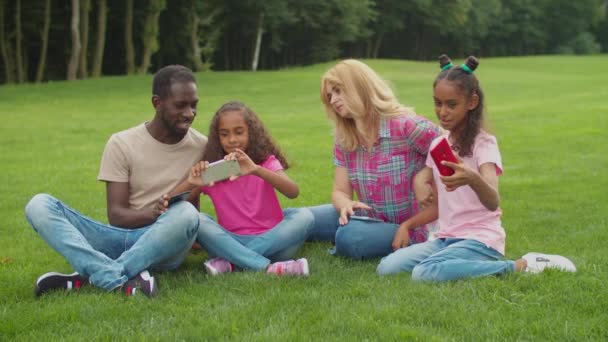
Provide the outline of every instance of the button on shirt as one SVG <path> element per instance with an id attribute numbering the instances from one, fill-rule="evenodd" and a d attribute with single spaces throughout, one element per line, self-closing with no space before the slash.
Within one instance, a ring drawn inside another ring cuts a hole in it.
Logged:
<path id="1" fill-rule="evenodd" d="M 418 212 L 418 208 L 412 186 L 414 175 L 424 167 L 430 144 L 440 133 L 440 129 L 427 119 L 417 115 L 402 115 L 381 120 L 378 141 L 369 149 L 359 145 L 354 151 L 345 151 L 337 142 L 334 147 L 334 164 L 347 169 L 351 185 L 360 201 L 372 207 L 372 211 L 363 213 L 371 217 L 375 217 L 391 223 L 400 224 Z M 425 226 L 410 231 L 410 239 L 415 243 L 426 241 L 428 230 Z"/>

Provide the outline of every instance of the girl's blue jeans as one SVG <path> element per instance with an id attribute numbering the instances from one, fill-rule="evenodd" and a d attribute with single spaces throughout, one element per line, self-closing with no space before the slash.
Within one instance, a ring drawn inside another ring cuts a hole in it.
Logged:
<path id="1" fill-rule="evenodd" d="M 339 215 L 335 208 L 331 204 L 309 207 L 314 217 L 314 227 L 308 239 L 310 241 L 329 241 L 335 243 L 335 250 L 331 253 L 341 256 L 357 259 L 365 259 L 385 256 L 392 252 L 392 243 L 395 234 L 398 228 L 397 224 L 390 223 L 370 222 L 351 220 L 344 226 L 340 226 L 338 222 Z"/>
<path id="2" fill-rule="evenodd" d="M 400 272 L 411 272 L 413 280 L 432 281 L 447 281 L 460 279 L 502 274 L 515 271 L 514 261 L 508 260 L 502 260 L 503 256 L 497 251 L 476 240 L 468 239 L 440 238 L 433 240 L 399 249 L 382 259 L 377 268 L 377 273 L 381 275 L 393 274 Z"/>
<path id="3" fill-rule="evenodd" d="M 169 270 L 177 268 L 183 261 L 190 249 L 198 229 L 198 211 L 190 203 L 185 201 L 174 204 L 151 225 L 135 229 L 123 229 L 95 221 L 81 214 L 54 197 L 47 194 L 36 194 L 25 207 L 26 218 L 33 228 L 44 240 L 49 245 L 66 259 L 78 274 L 89 278 L 89 283 L 109 291 L 123 284 L 144 270 Z"/>
<path id="4" fill-rule="evenodd" d="M 291 259 L 307 239 L 313 224 L 313 216 L 307 208 L 290 208 L 283 210 L 284 219 L 269 231 L 256 235 L 240 235 L 230 232 L 217 223 L 212 217 L 204 213 L 200 213 L 200 222 L 197 240 L 211 257 L 220 257 L 243 269 L 258 270 L 264 270 L 271 262 Z"/>

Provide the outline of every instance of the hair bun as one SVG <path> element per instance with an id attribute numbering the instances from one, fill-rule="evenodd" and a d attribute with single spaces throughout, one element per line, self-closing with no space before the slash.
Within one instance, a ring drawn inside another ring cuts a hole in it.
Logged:
<path id="1" fill-rule="evenodd" d="M 447 66 L 451 64 L 451 60 L 450 57 L 445 54 L 443 54 L 438 57 L 439 61 L 440 67 L 442 70 Z"/>
<path id="2" fill-rule="evenodd" d="M 465 64 L 471 71 L 471 72 L 475 71 L 479 64 L 479 60 L 474 56 L 469 56 L 466 61 Z"/>

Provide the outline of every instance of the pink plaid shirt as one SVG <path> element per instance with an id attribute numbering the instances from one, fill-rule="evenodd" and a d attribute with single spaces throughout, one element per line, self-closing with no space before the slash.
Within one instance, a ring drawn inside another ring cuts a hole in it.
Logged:
<path id="1" fill-rule="evenodd" d="M 351 185 L 360 201 L 372 207 L 372 212 L 363 213 L 371 217 L 375 217 L 391 223 L 400 224 L 418 212 L 418 208 L 413 190 L 413 178 L 424 166 L 430 143 L 442 132 L 439 128 L 426 118 L 416 115 L 403 115 L 382 120 L 380 125 L 379 138 L 370 150 L 361 145 L 351 152 L 346 151 L 336 143 L 334 147 L 334 164 L 347 169 Z M 410 240 L 414 243 L 426 241 L 429 229 L 425 226 L 410 231 Z"/>

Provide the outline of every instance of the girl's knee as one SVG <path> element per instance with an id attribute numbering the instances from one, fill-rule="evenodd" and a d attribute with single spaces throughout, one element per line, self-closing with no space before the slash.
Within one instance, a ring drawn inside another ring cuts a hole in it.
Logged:
<path id="1" fill-rule="evenodd" d="M 389 257 L 386 257 L 382 259 L 378 265 L 376 270 L 377 274 L 381 276 L 393 274 L 400 272 L 400 270 L 390 259 L 386 259 Z"/>
<path id="2" fill-rule="evenodd" d="M 437 264 L 433 263 L 423 263 L 414 267 L 412 271 L 412 280 L 417 281 L 440 282 L 445 281 L 438 269 Z"/>

